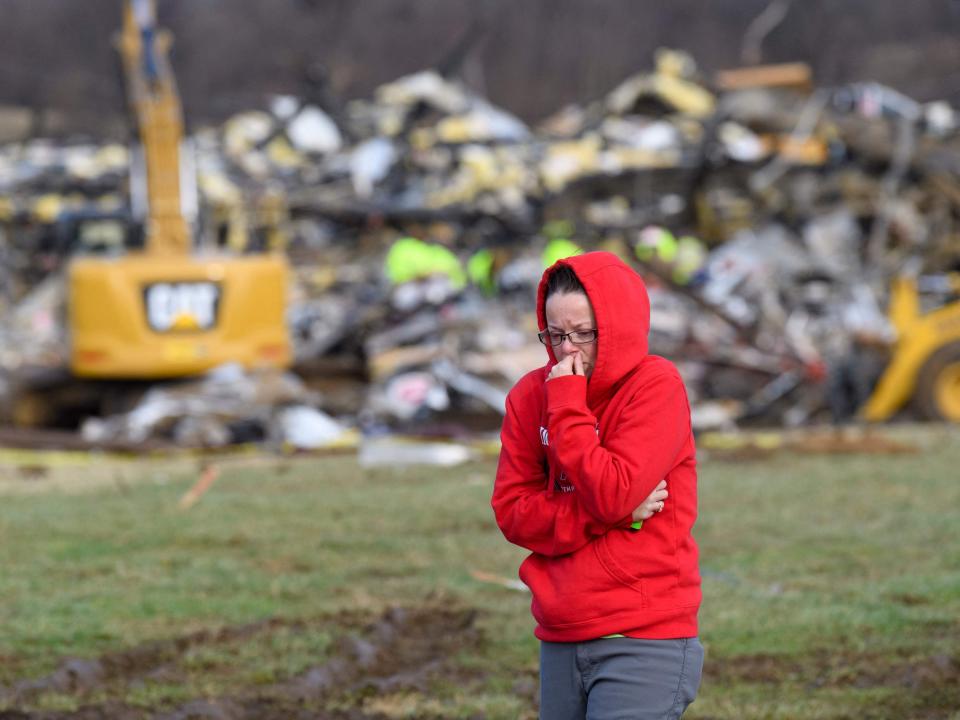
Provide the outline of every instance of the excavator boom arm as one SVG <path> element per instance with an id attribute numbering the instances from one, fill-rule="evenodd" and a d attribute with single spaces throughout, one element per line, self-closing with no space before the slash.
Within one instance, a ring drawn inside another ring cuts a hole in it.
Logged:
<path id="1" fill-rule="evenodd" d="M 143 148 L 145 163 L 148 212 L 147 225 L 147 252 L 158 254 L 187 254 L 190 250 L 190 234 L 181 203 L 181 174 L 180 149 L 183 132 L 182 112 L 175 80 L 167 58 L 171 42 L 169 34 L 156 29 L 155 0 L 125 0 L 123 27 L 119 42 L 129 102 Z"/>

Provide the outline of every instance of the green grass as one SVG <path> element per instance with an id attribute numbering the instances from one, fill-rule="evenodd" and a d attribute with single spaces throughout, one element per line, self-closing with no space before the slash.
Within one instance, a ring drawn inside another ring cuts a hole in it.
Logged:
<path id="1" fill-rule="evenodd" d="M 88 694 L 45 692 L 20 707 L 58 709 L 115 701 L 139 707 L 169 707 L 195 698 L 237 695 L 283 683 L 336 655 L 344 611 L 375 620 L 388 605 L 476 607 L 483 642 L 467 642 L 453 655 L 451 675 L 431 678 L 429 687 L 338 699 L 391 717 L 532 718 L 538 653 L 526 594 L 472 579 L 472 569 L 512 578 L 525 553 L 502 540 L 488 507 L 494 466 L 489 460 L 454 469 L 413 468 L 361 470 L 351 458 L 325 458 L 224 460 L 222 477 L 194 508 L 181 512 L 176 502 L 198 475 L 192 463 L 98 461 L 82 467 L 56 467 L 45 479 L 19 480 L 10 466 L 0 467 L 0 687 L 53 672 L 65 657 L 97 657 L 204 631 L 226 630 L 223 638 L 173 650 L 160 669 L 133 682 L 115 678 Z M 960 445 L 956 430 L 929 428 L 909 434 L 921 452 L 895 456 L 777 454 L 757 461 L 727 462 L 705 458 L 700 467 L 700 519 L 696 528 L 704 580 L 701 637 L 707 650 L 707 673 L 688 718 L 956 718 L 960 700 Z M 270 627 L 230 634 L 230 628 L 272 618 Z"/>

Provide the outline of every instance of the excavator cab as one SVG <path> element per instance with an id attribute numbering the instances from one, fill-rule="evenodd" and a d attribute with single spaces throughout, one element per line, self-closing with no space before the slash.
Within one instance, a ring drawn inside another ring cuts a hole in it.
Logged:
<path id="1" fill-rule="evenodd" d="M 127 243 L 121 253 L 75 254 L 68 269 L 68 321 L 71 343 L 70 367 L 75 376 L 105 379 L 160 379 L 196 374 L 231 360 L 249 367 L 286 367 L 292 360 L 285 315 L 289 271 L 284 255 L 275 252 L 246 255 L 202 254 L 195 251 L 182 188 L 194 186 L 181 161 L 183 124 L 178 94 L 168 59 L 169 35 L 156 29 L 154 0 L 126 0 L 119 44 L 132 114 L 136 121 L 140 146 L 133 155 L 143 159 L 131 169 L 131 191 L 136 225 L 143 224 L 142 248 Z"/>

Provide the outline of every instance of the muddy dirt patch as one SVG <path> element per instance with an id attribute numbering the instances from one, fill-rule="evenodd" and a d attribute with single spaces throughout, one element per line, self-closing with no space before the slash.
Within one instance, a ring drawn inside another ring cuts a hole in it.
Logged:
<path id="1" fill-rule="evenodd" d="M 897 691 L 893 705 L 886 704 L 884 712 L 893 713 L 876 717 L 908 717 L 921 719 L 946 718 L 960 706 L 960 654 L 917 655 L 822 651 L 802 656 L 782 656 L 762 654 L 707 660 L 704 669 L 704 684 L 726 685 L 744 683 L 799 685 L 813 691 L 823 688 L 851 687 L 856 688 L 889 688 Z"/>
<path id="2" fill-rule="evenodd" d="M 67 658 L 49 676 L 22 680 L 5 689 L 0 688 L 0 709 L 0 720 L 98 720 L 102 718 L 125 720 L 260 720 L 310 718 L 337 720 L 375 720 L 386 716 L 363 712 L 365 699 L 392 693 L 427 693 L 435 680 L 470 675 L 456 664 L 456 655 L 465 650 L 478 650 L 483 641 L 474 610 L 444 603 L 413 607 L 392 607 L 376 618 L 352 611 L 310 621 L 274 619 L 151 643 L 91 659 Z M 333 639 L 321 663 L 258 688 L 227 687 L 221 695 L 145 708 L 124 702 L 129 692 L 157 680 L 169 685 L 188 682 L 192 670 L 184 658 L 197 650 L 223 645 L 229 654 L 232 643 L 290 630 L 300 633 L 328 633 Z M 78 707 L 69 711 L 49 711 L 36 709 L 42 699 L 54 696 L 74 698 Z M 98 703 L 82 704 L 92 698 Z M 116 700 L 103 701 L 105 695 Z"/>

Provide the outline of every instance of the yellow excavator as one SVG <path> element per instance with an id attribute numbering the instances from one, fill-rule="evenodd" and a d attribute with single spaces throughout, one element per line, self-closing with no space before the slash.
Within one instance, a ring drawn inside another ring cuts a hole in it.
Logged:
<path id="1" fill-rule="evenodd" d="M 923 311 L 916 277 L 896 278 L 892 286 L 888 316 L 897 333 L 897 339 L 890 360 L 862 411 L 864 420 L 875 422 L 887 420 L 911 402 L 918 413 L 926 419 L 960 422 L 960 299 L 960 274 L 953 273 L 942 278 L 950 286 L 942 288 L 953 300 L 927 312 Z"/>
<path id="2" fill-rule="evenodd" d="M 76 256 L 68 266 L 68 320 L 71 372 L 81 378 L 150 380 L 191 375 L 232 360 L 248 367 L 285 367 L 291 363 L 291 347 L 285 320 L 288 267 L 284 256 L 275 252 L 233 256 L 196 253 L 191 228 L 184 212 L 183 189 L 192 185 L 181 162 L 183 123 L 177 89 L 168 58 L 170 36 L 156 27 L 155 0 L 126 0 L 119 44 L 131 113 L 136 122 L 140 144 L 133 156 L 143 158 L 141 174 L 135 162 L 131 170 L 131 194 L 135 214 L 140 203 L 146 237 L 141 250 L 124 252 L 120 257 Z M 137 202 L 138 187 L 145 202 Z"/>

